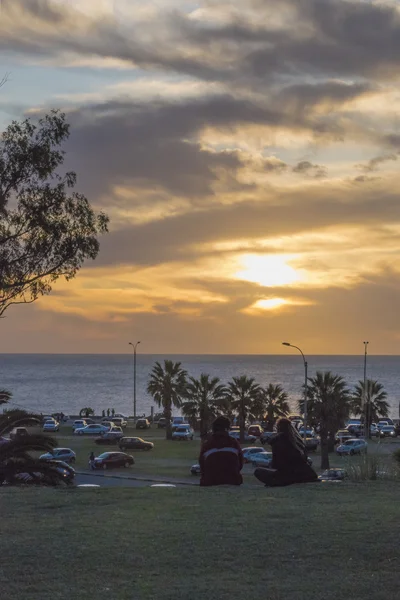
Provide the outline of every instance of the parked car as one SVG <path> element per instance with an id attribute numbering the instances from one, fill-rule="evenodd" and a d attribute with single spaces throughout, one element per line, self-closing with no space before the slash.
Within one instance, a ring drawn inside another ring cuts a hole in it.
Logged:
<path id="1" fill-rule="evenodd" d="M 106 469 L 122 467 L 128 467 L 134 464 L 135 462 L 132 456 L 122 452 L 106 452 L 94 458 L 94 469 Z"/>
<path id="2" fill-rule="evenodd" d="M 46 462 L 55 466 L 57 470 L 62 476 L 64 481 L 69 484 L 73 483 L 76 474 L 75 470 L 71 465 L 66 462 L 62 460 L 47 460 L 46 458 Z"/>
<path id="3" fill-rule="evenodd" d="M 122 450 L 128 449 L 135 450 L 143 450 L 148 451 L 154 448 L 154 443 L 146 441 L 141 438 L 137 437 L 122 437 L 118 442 L 119 448 Z"/>
<path id="4" fill-rule="evenodd" d="M 306 437 L 308 438 L 315 437 L 316 435 L 316 433 L 314 429 L 310 427 L 310 428 L 305 429 L 302 425 L 298 430 L 299 435 L 303 438 L 304 438 L 304 433 L 306 430 Z"/>
<path id="5" fill-rule="evenodd" d="M 188 441 L 189 440 L 193 440 L 194 436 L 194 431 L 191 427 L 187 425 L 188 426 L 182 426 L 176 427 L 172 434 L 172 440 L 184 440 Z"/>
<path id="6" fill-rule="evenodd" d="M 86 426 L 87 424 L 86 420 L 82 419 L 78 419 L 80 420 L 75 420 L 72 426 L 73 431 L 78 428 L 82 428 Z"/>
<path id="7" fill-rule="evenodd" d="M 272 460 L 272 452 L 268 452 L 264 451 L 263 452 L 255 454 L 252 458 L 251 460 L 251 464 L 255 467 L 263 467 L 268 468 L 271 466 Z"/>
<path id="8" fill-rule="evenodd" d="M 111 430 L 104 433 L 104 434 L 99 437 L 95 439 L 95 443 L 99 445 L 100 444 L 117 444 L 118 442 L 123 436 L 124 435 L 122 431 L 117 431 Z"/>
<path id="9" fill-rule="evenodd" d="M 244 442 L 249 443 L 254 443 L 258 438 L 245 432 L 244 438 Z M 230 437 L 231 437 L 239 441 L 240 441 L 240 431 L 230 429 L 229 433 Z"/>
<path id="10" fill-rule="evenodd" d="M 345 470 L 340 468 L 331 468 L 326 470 L 317 478 L 321 481 L 342 481 L 346 476 L 347 475 Z"/>
<path id="11" fill-rule="evenodd" d="M 176 417 L 173 417 L 172 422 L 172 427 L 177 426 L 185 424 L 188 424 L 185 419 L 184 417 L 180 416 Z"/>
<path id="12" fill-rule="evenodd" d="M 397 437 L 397 433 L 395 427 L 392 425 L 388 425 L 381 427 L 379 430 L 379 437 L 383 438 L 384 437 L 393 437 L 391 438 Z"/>
<path id="13" fill-rule="evenodd" d="M 74 431 L 74 435 L 100 435 L 105 433 L 110 430 L 105 425 L 99 424 L 90 424 L 84 427 L 75 429 Z"/>
<path id="14" fill-rule="evenodd" d="M 352 455 L 359 454 L 367 452 L 367 448 L 368 444 L 365 440 L 356 438 L 354 439 L 347 440 L 342 444 L 339 445 L 336 450 L 336 453 L 341 456 L 346 455 Z"/>
<path id="15" fill-rule="evenodd" d="M 122 428 L 127 426 L 127 421 L 121 417 L 112 416 L 112 422 L 117 426 L 121 427 Z"/>
<path id="16" fill-rule="evenodd" d="M 270 440 L 270 438 L 277 434 L 273 431 L 264 431 L 260 437 L 260 442 L 263 446 L 264 445 Z"/>
<path id="17" fill-rule="evenodd" d="M 242 449 L 244 462 L 247 463 L 251 463 L 252 460 L 255 455 L 261 453 L 265 452 L 264 447 L 254 446 L 253 447 L 245 448 Z"/>
<path id="18" fill-rule="evenodd" d="M 136 423 L 136 429 L 149 429 L 151 426 L 150 421 L 147 419 L 141 418 L 143 419 L 138 419 Z"/>
<path id="19" fill-rule="evenodd" d="M 75 470 L 68 464 L 62 461 L 50 461 L 56 469 L 62 476 L 64 482 L 69 485 L 73 483 L 75 476 Z M 39 482 L 46 483 L 50 483 L 51 480 L 44 474 L 40 472 L 34 472 L 33 474 L 24 472 L 16 474 L 15 478 L 21 481 L 26 484 L 35 484 Z"/>
<path id="20" fill-rule="evenodd" d="M 255 425 L 250 425 L 247 432 L 250 436 L 251 435 L 255 436 L 259 438 L 262 434 L 264 432 L 263 428 L 259 425 L 257 424 L 253 424 Z"/>
<path id="21" fill-rule="evenodd" d="M 377 425 L 379 426 L 380 423 L 390 425 L 395 426 L 393 419 L 392 419 L 388 417 L 381 417 L 383 418 L 379 418 L 378 421 Z"/>
<path id="22" fill-rule="evenodd" d="M 102 419 L 101 425 L 105 426 L 106 427 L 108 431 L 114 428 L 116 425 L 114 422 L 114 421 L 107 419 L 103 420 Z"/>
<path id="23" fill-rule="evenodd" d="M 59 430 L 59 423 L 53 419 L 45 421 L 43 425 L 42 430 L 45 432 L 58 432 Z"/>
<path id="24" fill-rule="evenodd" d="M 190 469 L 191 474 L 194 475 L 200 475 L 201 472 L 200 468 L 200 464 L 196 463 L 197 464 L 192 465 Z"/>
<path id="25" fill-rule="evenodd" d="M 166 428 L 167 424 L 167 419 L 163 417 L 161 417 L 157 422 L 157 428 Z"/>
<path id="26" fill-rule="evenodd" d="M 76 460 L 76 455 L 74 451 L 68 448 L 55 448 L 50 452 L 46 453 L 40 456 L 40 460 L 48 460 L 52 461 L 55 460 L 62 461 L 66 463 L 74 463 Z"/>
<path id="27" fill-rule="evenodd" d="M 114 416 L 115 417 L 121 418 L 126 421 L 128 420 L 128 416 L 125 415 L 121 413 L 115 413 Z"/>
<path id="28" fill-rule="evenodd" d="M 340 444 L 344 442 L 349 439 L 352 439 L 354 436 L 346 429 L 341 429 L 343 430 L 338 430 L 336 434 L 335 435 L 335 442 Z"/>
<path id="29" fill-rule="evenodd" d="M 10 431 L 10 440 L 13 440 L 28 436 L 29 434 L 26 428 L 24 427 L 16 427 Z"/>

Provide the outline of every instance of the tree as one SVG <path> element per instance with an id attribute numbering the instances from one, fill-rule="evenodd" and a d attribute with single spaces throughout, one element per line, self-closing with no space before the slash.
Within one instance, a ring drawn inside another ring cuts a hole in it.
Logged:
<path id="1" fill-rule="evenodd" d="M 385 417 L 389 416 L 389 411 L 390 407 L 387 401 L 387 394 L 382 384 L 375 380 L 368 379 L 366 382 L 365 391 L 365 407 L 364 404 L 364 381 L 359 381 L 355 388 L 352 399 L 352 412 L 356 415 L 360 415 L 367 421 L 366 426 L 367 433 L 370 438 L 370 431 L 371 423 L 376 421 L 381 417 Z"/>
<path id="2" fill-rule="evenodd" d="M 193 422 L 200 420 L 200 435 L 207 433 L 211 420 L 221 413 L 226 403 L 226 387 L 220 383 L 219 377 L 210 378 L 210 375 L 202 373 L 198 380 L 190 376 L 186 389 L 186 399 L 182 406 L 182 413 Z"/>
<path id="3" fill-rule="evenodd" d="M 186 393 L 186 381 L 187 373 L 181 366 L 180 362 L 174 362 L 170 360 L 164 360 L 164 367 L 158 362 L 156 362 L 151 372 L 147 388 L 147 392 L 151 395 L 158 406 L 163 408 L 163 413 L 167 422 L 166 435 L 166 439 L 172 439 L 172 430 L 171 426 L 172 412 L 172 406 L 180 408 Z"/>
<path id="4" fill-rule="evenodd" d="M 1 389 L 0 392 L 0 405 L 8 403 L 11 400 L 12 394 L 10 391 L 3 389 Z"/>
<path id="5" fill-rule="evenodd" d="M 94 415 L 94 409 L 90 407 L 85 407 L 81 409 L 79 413 L 79 417 L 89 417 L 93 415 Z"/>
<path id="6" fill-rule="evenodd" d="M 290 407 L 288 401 L 288 395 L 283 389 L 281 385 L 270 384 L 265 388 L 261 388 L 259 398 L 262 408 L 262 419 L 266 418 L 268 425 L 267 429 L 271 432 L 277 419 L 277 418 L 287 416 L 290 412 Z"/>
<path id="7" fill-rule="evenodd" d="M 336 431 L 343 426 L 351 411 L 351 397 L 346 383 L 342 377 L 338 375 L 334 375 L 329 371 L 324 372 L 317 372 L 315 377 L 309 378 L 308 389 L 308 424 L 315 426 L 319 426 L 319 430 L 321 441 L 321 469 L 325 469 L 329 468 L 329 446 L 333 447 Z M 302 413 L 304 412 L 304 399 L 299 401 L 299 408 Z"/>
<path id="8" fill-rule="evenodd" d="M 58 444 L 53 438 L 40 434 L 12 440 L 4 441 L 0 444 L 0 486 L 5 483 L 17 485 L 24 482 L 20 479 L 21 474 L 28 474 L 30 482 L 39 485 L 56 485 L 64 483 L 63 476 L 58 472 L 55 464 L 40 460 L 30 453 L 35 452 L 49 452 Z M 11 431 L 14 427 L 31 424 L 37 424 L 41 421 L 38 416 L 19 409 L 11 409 L 0 414 L 0 437 Z M 2 397 L 1 404 L 7 404 Z M 7 392 L 10 400 L 12 394 Z M 0 394 L 6 391 L 2 390 Z"/>
<path id="9" fill-rule="evenodd" d="M 61 176 L 59 169 L 63 163 L 65 154 L 60 148 L 69 136 L 69 126 L 66 122 L 65 115 L 57 111 L 53 111 L 35 123 L 28 119 L 21 122 L 14 121 L 3 133 L 0 139 L 0 317 L 11 304 L 32 303 L 40 296 L 51 292 L 52 284 L 62 276 L 68 281 L 74 277 L 86 258 L 95 259 L 99 250 L 98 235 L 107 232 L 108 218 L 104 213 L 95 213 L 84 195 L 72 191 L 76 184 L 76 175 L 73 171 Z"/>
<path id="10" fill-rule="evenodd" d="M 251 413 L 258 398 L 261 390 L 260 386 L 255 382 L 254 378 L 250 378 L 245 375 L 240 376 L 231 378 L 233 379 L 228 384 L 227 397 L 230 403 L 231 407 L 239 415 L 240 437 L 241 444 L 244 442 L 245 426 L 246 418 Z"/>

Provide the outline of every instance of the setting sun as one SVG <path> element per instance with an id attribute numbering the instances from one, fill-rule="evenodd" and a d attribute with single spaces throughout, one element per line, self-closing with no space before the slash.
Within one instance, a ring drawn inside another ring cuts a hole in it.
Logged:
<path id="1" fill-rule="evenodd" d="M 234 274 L 235 278 L 250 282 L 256 283 L 262 286 L 271 287 L 289 285 L 297 282 L 301 279 L 299 273 L 287 263 L 287 262 L 295 257 L 288 255 L 270 255 L 248 254 L 240 257 L 240 262 L 242 269 Z"/>

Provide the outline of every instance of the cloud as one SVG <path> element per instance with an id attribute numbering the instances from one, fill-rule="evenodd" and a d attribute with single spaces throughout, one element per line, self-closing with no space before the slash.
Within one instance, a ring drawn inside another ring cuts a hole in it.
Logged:
<path id="1" fill-rule="evenodd" d="M 357 167 L 367 173 L 378 171 L 380 166 L 384 163 L 390 161 L 397 161 L 399 155 L 392 153 L 390 154 L 385 154 L 377 156 L 369 160 L 367 164 L 361 165 L 357 165 Z"/>
<path id="2" fill-rule="evenodd" d="M 293 167 L 292 171 L 297 174 L 305 174 L 310 175 L 316 178 L 326 177 L 327 173 L 326 168 L 317 164 L 313 164 L 309 161 L 303 160 L 298 163 Z"/>

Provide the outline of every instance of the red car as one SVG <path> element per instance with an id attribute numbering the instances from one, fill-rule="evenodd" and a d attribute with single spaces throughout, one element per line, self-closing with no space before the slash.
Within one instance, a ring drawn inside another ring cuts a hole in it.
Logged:
<path id="1" fill-rule="evenodd" d="M 106 469 L 122 467 L 129 467 L 135 463 L 134 459 L 131 455 L 121 452 L 106 452 L 94 458 L 94 469 Z"/>

